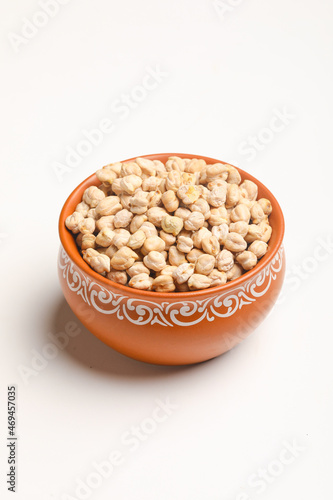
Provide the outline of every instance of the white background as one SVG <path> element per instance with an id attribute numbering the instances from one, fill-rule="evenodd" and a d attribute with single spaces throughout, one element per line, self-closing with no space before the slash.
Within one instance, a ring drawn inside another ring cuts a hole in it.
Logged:
<path id="1" fill-rule="evenodd" d="M 293 0 L 224 0 L 215 8 L 212 0 L 70 1 L 51 18 L 38 15 L 41 9 L 37 0 L 0 1 L 2 74 L 1 79 L 1 211 L 0 232 L 1 284 L 1 398 L 0 409 L 1 497 L 22 500 L 73 500 L 79 477 L 83 482 L 95 471 L 93 463 L 106 461 L 113 450 L 122 451 L 123 463 L 85 498 L 96 500 L 234 500 L 329 499 L 332 495 L 332 292 L 328 277 L 332 270 L 332 29 L 333 4 L 328 1 Z M 63 331 L 68 321 L 79 323 L 63 299 L 55 270 L 58 247 L 57 220 L 63 203 L 74 187 L 98 168 L 112 161 L 158 152 L 182 152 L 207 155 L 238 165 L 264 182 L 281 202 L 287 225 L 285 244 L 289 270 L 280 302 L 260 328 L 236 349 L 213 361 L 190 367 L 155 367 L 131 360 L 111 350 L 84 329 L 53 359 L 24 378 L 21 366 L 33 370 L 34 358 L 51 341 L 49 334 Z M 18 479 L 16 496 L 6 490 L 6 385 L 17 384 Z M 177 407 L 133 453 L 121 435 L 151 416 L 159 400 L 169 399 Z M 84 138 L 84 130 L 94 130 L 104 117 L 114 121 L 113 131 L 62 175 L 56 175 L 56 161 L 65 165 L 68 148 L 76 148 Z M 164 75 L 159 83 L 127 112 L 111 108 L 124 94 L 143 95 L 136 88 L 156 65 Z M 275 465 L 286 442 L 302 448 L 288 465 Z M 277 110 L 290 116 L 277 132 L 265 132 Z M 279 472 L 255 487 L 248 482 L 261 468 Z M 26 38 L 19 38 L 27 25 L 25 18 L 44 24 Z M 259 135 L 259 149 L 244 154 L 244 141 Z"/>

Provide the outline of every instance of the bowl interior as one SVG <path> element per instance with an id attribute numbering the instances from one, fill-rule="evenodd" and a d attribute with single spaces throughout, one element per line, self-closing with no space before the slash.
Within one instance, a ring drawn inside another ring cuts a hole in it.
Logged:
<path id="1" fill-rule="evenodd" d="M 284 218 L 280 205 L 274 196 L 267 187 L 254 177 L 236 166 L 243 180 L 247 179 L 256 183 L 258 187 L 258 198 L 266 198 L 271 201 L 273 210 L 269 220 L 273 230 L 271 238 L 269 242 L 269 249 L 266 254 L 252 270 L 247 272 L 235 280 L 221 286 L 199 291 L 163 293 L 130 289 L 131 295 L 135 295 L 165 298 L 177 297 L 178 298 L 187 298 L 195 296 L 206 295 L 208 291 L 217 292 L 221 290 L 225 291 L 241 284 L 260 272 L 275 256 L 279 249 L 282 243 L 284 234 Z M 77 204 L 81 201 L 83 192 L 90 186 L 101 184 L 94 173 L 83 181 L 70 195 L 66 201 L 61 212 L 59 220 L 59 233 L 61 242 L 67 254 L 82 271 L 90 276 L 92 280 L 102 285 L 118 289 L 120 293 L 129 292 L 129 287 L 112 282 L 97 273 L 91 269 L 81 256 L 77 247 L 73 236 L 65 226 L 65 219 L 74 211 Z M 142 155 L 142 157 L 154 160 L 159 160 L 165 163 L 170 156 L 177 156 L 183 158 L 193 158 L 204 159 L 208 164 L 219 163 L 227 163 L 220 160 L 198 155 L 178 153 L 164 153 L 160 154 Z M 134 157 L 123 161 L 127 161 L 135 159 Z"/>

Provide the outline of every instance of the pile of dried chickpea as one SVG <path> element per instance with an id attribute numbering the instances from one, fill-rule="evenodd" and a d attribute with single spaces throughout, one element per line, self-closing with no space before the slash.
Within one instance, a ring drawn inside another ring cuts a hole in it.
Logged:
<path id="1" fill-rule="evenodd" d="M 267 251 L 272 229 L 269 222 L 272 206 L 269 200 L 262 198 L 257 200 L 258 186 L 250 180 L 243 181 L 236 167 L 223 163 L 207 164 L 203 159 L 184 159 L 171 156 L 164 165 L 161 161 L 138 158 L 134 161 L 120 162 L 107 165 L 95 173 L 102 185 L 88 187 L 73 214 L 66 219 L 66 226 L 76 237 L 76 242 L 81 251 L 83 258 L 93 270 L 114 282 L 142 290 L 153 290 L 159 292 L 184 292 L 218 286 L 235 279 L 254 267 Z"/>

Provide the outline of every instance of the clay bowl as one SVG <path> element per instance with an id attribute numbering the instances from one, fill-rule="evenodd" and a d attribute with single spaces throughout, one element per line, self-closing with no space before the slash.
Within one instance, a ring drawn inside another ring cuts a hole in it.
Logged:
<path id="1" fill-rule="evenodd" d="M 259 262 L 256 267 L 239 278 L 222 286 L 194 292 L 176 293 L 161 293 L 137 290 L 114 283 L 93 271 L 84 261 L 80 255 L 72 235 L 65 227 L 65 218 L 70 215 L 81 200 L 84 191 L 88 186 L 100 184 L 94 173 L 79 185 L 67 199 L 60 214 L 59 229 L 61 243 L 58 262 L 59 278 L 64 295 L 73 312 L 89 331 L 112 348 L 132 358 L 155 364 L 170 365 L 179 365 L 197 363 L 213 358 L 229 350 L 255 330 L 268 314 L 275 302 L 281 289 L 285 271 L 285 256 L 283 247 L 284 219 L 280 206 L 271 192 L 261 183 L 248 173 L 238 169 L 243 179 L 253 180 L 259 187 L 259 197 L 266 197 L 272 202 L 273 210 L 270 220 L 273 230 L 268 252 Z M 145 158 L 166 161 L 169 156 L 191 157 L 202 158 L 209 164 L 223 161 L 196 155 L 170 153 L 149 155 Z"/>

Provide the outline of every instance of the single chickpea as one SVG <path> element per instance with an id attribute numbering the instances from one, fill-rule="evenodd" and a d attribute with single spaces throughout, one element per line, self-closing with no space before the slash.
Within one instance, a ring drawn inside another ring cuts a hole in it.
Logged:
<path id="1" fill-rule="evenodd" d="M 157 292 L 167 293 L 172 292 L 176 289 L 172 276 L 168 275 L 159 275 L 159 276 L 155 278 L 152 284 L 152 289 L 156 291 Z"/>
<path id="2" fill-rule="evenodd" d="M 100 201 L 96 207 L 96 213 L 99 217 L 113 215 L 117 213 L 118 211 L 122 209 L 122 205 L 120 203 L 120 198 L 117 196 L 109 196 Z"/>
<path id="3" fill-rule="evenodd" d="M 189 262 L 192 263 L 196 263 L 198 259 L 201 255 L 205 255 L 204 252 L 203 252 L 197 248 L 194 248 L 188 253 L 186 257 Z"/>
<path id="4" fill-rule="evenodd" d="M 176 283 L 175 286 L 176 284 L 176 291 L 179 292 L 189 292 L 190 290 L 188 286 L 188 282 L 187 282 L 180 284 Z"/>
<path id="5" fill-rule="evenodd" d="M 236 206 L 239 202 L 240 196 L 240 189 L 238 185 L 236 184 L 227 184 L 226 206 L 226 208 L 232 208 Z"/>
<path id="6" fill-rule="evenodd" d="M 120 186 L 122 191 L 123 192 L 132 195 L 135 193 L 136 189 L 140 187 L 142 185 L 142 181 L 141 177 L 132 174 L 121 178 Z"/>
<path id="7" fill-rule="evenodd" d="M 258 202 L 262 208 L 264 213 L 267 217 L 272 213 L 272 206 L 271 202 L 268 199 L 262 198 L 258 200 Z"/>
<path id="8" fill-rule="evenodd" d="M 220 245 L 218 240 L 215 236 L 211 235 L 211 236 L 207 238 L 203 238 L 202 243 L 202 248 L 204 252 L 213 256 L 217 256 L 220 250 Z"/>
<path id="9" fill-rule="evenodd" d="M 257 201 L 252 207 L 250 211 L 251 213 L 251 219 L 253 224 L 258 224 L 265 220 L 266 218 L 266 216 L 261 206 Z"/>
<path id="10" fill-rule="evenodd" d="M 161 230 L 159 234 L 159 236 L 165 243 L 165 250 L 169 250 L 170 247 L 175 244 L 177 238 L 170 233 L 167 233 L 162 230 Z"/>
<path id="11" fill-rule="evenodd" d="M 208 165 L 206 169 L 206 182 L 210 182 L 216 179 L 221 179 L 225 181 L 227 180 L 228 176 L 228 169 L 227 169 L 225 164 L 219 163 L 215 163 L 217 164 Z"/>
<path id="12" fill-rule="evenodd" d="M 182 183 L 182 179 L 181 175 L 179 171 L 171 170 L 173 171 L 169 171 L 167 175 L 165 184 L 166 190 L 173 190 L 171 191 L 177 192 Z"/>
<path id="13" fill-rule="evenodd" d="M 213 287 L 223 285 L 227 282 L 227 274 L 224 272 L 219 271 L 216 269 L 215 269 L 207 276 L 212 280 L 211 287 Z"/>
<path id="14" fill-rule="evenodd" d="M 131 235 L 130 232 L 124 229 L 115 229 L 114 232 L 115 234 L 112 243 L 114 245 L 119 249 L 123 247 L 126 247 Z"/>
<path id="15" fill-rule="evenodd" d="M 149 237 L 145 239 L 141 250 L 144 255 L 147 255 L 148 253 L 153 251 L 160 252 L 164 251 L 165 247 L 165 243 L 163 239 L 158 236 L 154 235 Z"/>
<path id="16" fill-rule="evenodd" d="M 272 233 L 272 228 L 264 219 L 259 225 L 262 231 L 262 238 L 257 238 L 266 243 L 270 240 Z"/>
<path id="17" fill-rule="evenodd" d="M 251 243 L 256 240 L 260 240 L 262 238 L 263 234 L 263 228 L 259 225 L 254 224 L 250 224 L 249 226 L 248 224 L 248 230 L 246 236 L 244 237 L 246 242 L 249 243 Z"/>
<path id="18" fill-rule="evenodd" d="M 96 213 L 96 208 L 92 208 L 88 210 L 87 217 L 91 217 L 92 218 L 96 221 L 98 219 L 98 215 Z"/>
<path id="19" fill-rule="evenodd" d="M 179 265 L 173 273 L 172 278 L 179 284 L 181 284 L 187 281 L 190 277 L 194 273 L 195 265 L 190 263 L 184 263 L 180 265 Z"/>
<path id="20" fill-rule="evenodd" d="M 191 212 L 189 209 L 181 207 L 180 207 L 175 211 L 174 216 L 181 218 L 184 221 L 186 221 L 191 214 Z"/>
<path id="21" fill-rule="evenodd" d="M 84 191 L 82 199 L 84 202 L 90 206 L 90 208 L 95 208 L 101 200 L 105 198 L 105 194 L 98 187 L 94 186 L 90 186 Z"/>
<path id="22" fill-rule="evenodd" d="M 172 234 L 173 236 L 177 236 L 182 229 L 183 227 L 183 221 L 181 218 L 174 216 L 170 216 L 169 214 L 162 217 L 161 222 L 161 226 L 164 232 Z"/>
<path id="23" fill-rule="evenodd" d="M 157 177 L 149 177 L 145 179 L 144 180 L 142 184 L 142 189 L 145 191 L 156 191 L 158 188 L 161 182 L 161 179 Z"/>
<path id="24" fill-rule="evenodd" d="M 140 167 L 137 162 L 133 161 L 129 161 L 129 162 L 122 163 L 120 174 L 120 177 L 125 177 L 131 175 L 140 176 L 142 175 L 142 171 Z"/>
<path id="25" fill-rule="evenodd" d="M 201 171 L 204 167 L 205 169 L 206 164 L 205 160 L 199 159 L 193 159 L 188 161 L 184 160 L 185 166 L 185 172 L 192 173 L 202 172 Z"/>
<path id="26" fill-rule="evenodd" d="M 192 274 L 187 283 L 190 290 L 196 290 L 205 289 L 210 287 L 212 282 L 212 279 L 207 276 L 200 274 Z"/>
<path id="27" fill-rule="evenodd" d="M 160 275 L 168 275 L 172 276 L 174 271 L 177 269 L 177 266 L 173 266 L 167 265 L 165 268 L 160 271 Z"/>
<path id="28" fill-rule="evenodd" d="M 249 180 L 245 180 L 240 186 L 240 190 L 243 197 L 247 198 L 251 201 L 255 201 L 257 199 L 258 193 L 258 189 L 257 185 L 253 182 Z"/>
<path id="29" fill-rule="evenodd" d="M 83 258 L 90 266 L 94 270 L 99 274 L 103 274 L 110 271 L 110 259 L 107 255 L 99 253 L 99 252 L 91 248 L 86 249 L 82 253 Z"/>
<path id="30" fill-rule="evenodd" d="M 216 260 L 216 265 L 219 271 L 226 272 L 230 270 L 234 265 L 234 255 L 229 251 L 224 249 L 217 255 Z"/>
<path id="31" fill-rule="evenodd" d="M 160 271 L 166 266 L 166 262 L 164 256 L 160 253 L 156 251 L 151 251 L 144 257 L 143 261 L 146 267 L 153 270 L 154 271 Z"/>
<path id="32" fill-rule="evenodd" d="M 114 219 L 114 224 L 115 228 L 124 228 L 128 226 L 133 218 L 133 214 L 128 210 L 127 209 L 123 209 L 121 210 L 115 214 Z"/>
<path id="33" fill-rule="evenodd" d="M 115 232 L 105 226 L 98 234 L 96 238 L 96 244 L 99 246 L 104 247 L 108 247 L 112 244 L 115 237 Z"/>
<path id="34" fill-rule="evenodd" d="M 248 224 L 250 222 L 251 214 L 249 209 L 246 205 L 242 204 L 238 204 L 231 212 L 231 218 L 232 222 L 244 221 Z"/>
<path id="35" fill-rule="evenodd" d="M 129 286 L 136 289 L 143 290 L 151 290 L 154 279 L 146 274 L 147 273 L 142 273 L 133 276 L 128 283 Z"/>
<path id="36" fill-rule="evenodd" d="M 208 275 L 211 273 L 214 268 L 215 264 L 215 260 L 214 256 L 205 254 L 201 255 L 201 257 L 200 255 L 195 264 L 195 272 L 199 274 Z"/>
<path id="37" fill-rule="evenodd" d="M 228 234 L 229 233 L 229 229 L 228 224 L 224 223 L 221 224 L 216 226 L 213 226 L 211 232 L 214 237 L 216 237 L 220 245 L 224 245 L 225 242 Z"/>
<path id="38" fill-rule="evenodd" d="M 137 157 L 136 162 L 140 167 L 143 175 L 144 174 L 150 176 L 155 176 L 156 174 L 156 169 L 155 165 L 153 161 L 145 158 L 138 158 Z"/>
<path id="39" fill-rule="evenodd" d="M 177 249 L 181 252 L 186 253 L 188 253 L 192 250 L 193 246 L 193 241 L 190 237 L 184 236 L 178 236 L 177 243 Z"/>
<path id="40" fill-rule="evenodd" d="M 148 221 L 154 225 L 154 226 L 161 227 L 162 221 L 163 218 L 167 216 L 167 212 L 164 208 L 158 207 L 153 207 L 148 209 L 147 213 Z"/>
<path id="41" fill-rule="evenodd" d="M 196 211 L 193 211 L 185 221 L 184 226 L 186 230 L 195 231 L 196 231 L 203 227 L 203 225 L 205 221 L 204 215 L 200 212 Z"/>
<path id="42" fill-rule="evenodd" d="M 68 229 L 74 234 L 76 234 L 80 232 L 79 227 L 80 221 L 81 223 L 84 219 L 83 215 L 79 212 L 74 212 L 74 213 L 66 218 L 65 224 Z"/>
<path id="43" fill-rule="evenodd" d="M 130 201 L 131 212 L 134 214 L 141 215 L 146 213 L 148 208 L 148 201 L 147 197 L 148 193 L 143 191 L 137 191 L 132 197 Z"/>
<path id="44" fill-rule="evenodd" d="M 173 190 L 168 190 L 163 193 L 161 198 L 163 204 L 165 208 L 168 212 L 174 212 L 178 209 L 179 205 L 179 200 Z"/>
<path id="45" fill-rule="evenodd" d="M 232 281 L 238 278 L 243 275 L 243 270 L 241 266 L 237 263 L 235 263 L 233 267 L 228 271 L 227 272 L 227 279 L 228 281 Z"/>
<path id="46" fill-rule="evenodd" d="M 244 251 L 247 247 L 247 243 L 241 235 L 237 233 L 233 232 L 229 233 L 225 242 L 224 247 L 227 250 L 234 252 L 239 252 Z"/>
<path id="47" fill-rule="evenodd" d="M 247 234 L 249 225 L 244 221 L 237 221 L 239 222 L 232 223 L 230 224 L 229 229 L 230 232 L 234 232 L 240 234 L 244 239 Z"/>
<path id="48" fill-rule="evenodd" d="M 92 233 L 82 234 L 81 247 L 82 248 L 80 249 L 85 250 L 89 248 L 95 248 L 96 244 L 96 239 L 95 235 L 91 234 Z"/>
<path id="49" fill-rule="evenodd" d="M 227 182 L 231 184 L 235 184 L 239 185 L 241 182 L 241 178 L 240 174 L 236 168 L 228 164 L 226 165 L 225 165 L 228 171 L 228 175 Z"/>
<path id="50" fill-rule="evenodd" d="M 226 208 L 224 207 L 218 207 L 220 208 L 215 208 L 211 209 L 211 213 L 208 222 L 211 226 L 218 226 L 225 223 L 227 224 L 230 222 L 230 218 Z"/>
<path id="51" fill-rule="evenodd" d="M 132 220 L 130 224 L 130 232 L 133 234 L 138 230 L 140 229 L 142 224 L 148 220 L 147 216 L 144 214 L 140 215 L 135 215 Z"/>
<path id="52" fill-rule="evenodd" d="M 109 166 L 106 166 L 101 169 L 97 170 L 96 175 L 100 182 L 109 187 L 118 176 L 116 172 Z"/>
<path id="53" fill-rule="evenodd" d="M 246 251 L 239 253 L 236 258 L 236 261 L 242 266 L 244 270 L 251 270 L 257 263 L 257 258 L 255 254 L 253 252 L 249 251 Z"/>
<path id="54" fill-rule="evenodd" d="M 106 248 L 101 247 L 97 249 L 99 250 L 97 251 L 104 250 L 106 255 L 111 259 L 116 252 L 118 251 L 118 247 L 117 247 L 113 244 Z"/>
<path id="55" fill-rule="evenodd" d="M 199 180 L 199 173 L 190 173 L 184 172 L 181 174 L 182 180 L 182 184 L 187 184 L 197 185 Z"/>
<path id="56" fill-rule="evenodd" d="M 207 200 L 209 204 L 215 208 L 218 208 L 224 206 L 226 200 L 227 188 L 227 183 L 223 180 L 224 184 L 223 185 L 216 187 L 213 188 L 208 196 Z"/>
<path id="57" fill-rule="evenodd" d="M 82 241 L 83 235 L 82 233 L 78 233 L 75 240 L 76 241 L 76 245 L 80 248 L 82 248 Z"/>
<path id="58" fill-rule="evenodd" d="M 158 234 L 156 227 L 151 222 L 147 221 L 145 221 L 140 227 L 141 230 L 145 233 L 146 237 L 147 238 L 151 236 L 159 235 Z"/>
<path id="59" fill-rule="evenodd" d="M 111 271 L 107 273 L 106 278 L 114 282 L 119 284 L 126 285 L 127 283 L 128 277 L 126 272 L 125 271 L 121 271 L 111 270 Z"/>
<path id="60" fill-rule="evenodd" d="M 132 196 L 127 194 L 121 194 L 119 195 L 120 203 L 123 209 L 127 209 L 127 210 L 131 211 L 131 206 Z"/>
<path id="61" fill-rule="evenodd" d="M 176 247 L 177 246 L 171 246 L 169 249 L 169 254 L 168 252 L 169 260 L 170 264 L 173 266 L 178 266 L 186 262 L 186 258 L 184 253 L 180 252 Z"/>
<path id="62" fill-rule="evenodd" d="M 120 270 L 122 271 L 127 269 L 133 265 L 136 260 L 138 260 L 138 256 L 133 250 L 126 246 L 123 246 L 115 253 L 111 259 L 111 266 L 116 270 Z"/>
<path id="63" fill-rule="evenodd" d="M 258 260 L 262 258 L 267 252 L 268 251 L 268 247 L 267 243 L 264 242 L 259 240 L 255 240 L 255 241 L 251 243 L 251 244 L 248 248 L 249 251 L 255 254 Z"/>
<path id="64" fill-rule="evenodd" d="M 78 226 L 80 233 L 85 234 L 93 233 L 95 230 L 96 224 L 95 219 L 94 219 L 91 217 L 87 217 L 87 218 L 82 220 L 79 224 Z"/>
<path id="65" fill-rule="evenodd" d="M 177 193 L 178 198 L 182 200 L 182 201 L 185 205 L 189 205 L 197 201 L 200 196 L 200 190 L 197 186 L 189 184 L 184 184 L 186 185 L 182 185 L 178 188 Z"/>
<path id="66" fill-rule="evenodd" d="M 205 220 L 209 219 L 211 213 L 210 210 L 210 206 L 208 202 L 204 199 L 203 198 L 199 198 L 196 202 L 190 205 L 189 207 L 192 212 L 196 211 L 202 213 L 204 216 Z"/>
<path id="67" fill-rule="evenodd" d="M 75 211 L 81 213 L 83 217 L 87 217 L 88 212 L 90 208 L 90 206 L 86 203 L 83 201 L 76 206 Z"/>
<path id="68" fill-rule="evenodd" d="M 169 157 L 165 165 L 166 170 L 169 172 L 174 171 L 183 172 L 185 168 L 185 162 L 182 158 L 174 156 L 175 157 Z"/>
<path id="69" fill-rule="evenodd" d="M 140 261 L 136 262 L 131 266 L 131 267 L 127 269 L 127 274 L 131 277 L 136 276 L 134 275 L 145 273 L 148 275 L 150 275 L 150 270 Z"/>
<path id="70" fill-rule="evenodd" d="M 114 215 L 109 215 L 111 216 L 103 216 L 96 221 L 96 229 L 99 231 L 106 227 L 112 230 L 115 228 L 114 225 Z"/>
<path id="71" fill-rule="evenodd" d="M 143 231 L 139 229 L 135 233 L 131 234 L 131 235 L 127 243 L 127 246 L 130 248 L 134 250 L 141 248 L 144 243 L 146 239 L 146 235 L 145 235 L 144 231 Z"/>
<path id="72" fill-rule="evenodd" d="M 159 189 L 158 190 L 149 192 L 147 198 L 148 204 L 148 208 L 157 207 L 161 204 L 162 193 Z"/>

